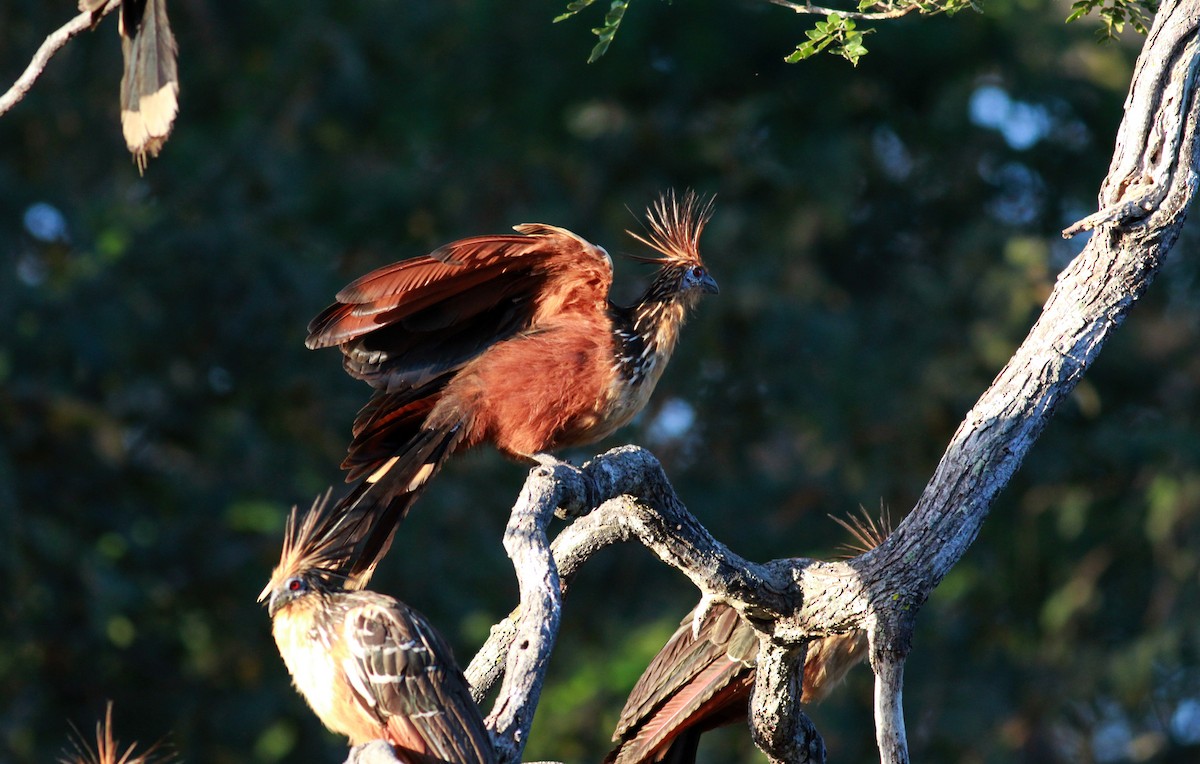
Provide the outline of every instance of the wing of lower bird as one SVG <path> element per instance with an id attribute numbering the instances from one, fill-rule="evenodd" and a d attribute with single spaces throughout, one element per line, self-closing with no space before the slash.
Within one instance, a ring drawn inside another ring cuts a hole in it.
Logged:
<path id="1" fill-rule="evenodd" d="M 370 592 L 351 594 L 344 624 L 349 653 L 344 669 L 360 701 L 386 723 L 393 744 L 421 762 L 449 762 L 465 764 L 494 761 L 493 750 L 479 710 L 471 697 L 465 678 L 455 663 L 449 647 L 422 614 L 390 598 Z"/>
<path id="2" fill-rule="evenodd" d="M 752 628 L 741 619 L 733 608 L 718 603 L 704 619 L 697 635 L 693 636 L 691 614 L 683 620 L 679 628 L 647 668 L 631 693 L 622 712 L 613 740 L 619 744 L 606 761 L 635 762 L 652 760 L 679 734 L 698 725 L 706 729 L 726 721 L 726 705 L 743 706 L 750 687 L 745 681 L 750 675 L 757 655 L 758 639 Z"/>

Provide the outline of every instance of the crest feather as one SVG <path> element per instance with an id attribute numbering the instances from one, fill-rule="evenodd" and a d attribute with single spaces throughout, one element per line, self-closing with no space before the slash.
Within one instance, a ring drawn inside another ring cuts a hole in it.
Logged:
<path id="1" fill-rule="evenodd" d="M 355 512 L 340 511 L 340 505 L 330 503 L 331 489 L 316 498 L 307 512 L 301 517 L 297 506 L 293 506 L 287 521 L 280 560 L 273 572 L 270 580 L 258 599 L 262 602 L 271 592 L 289 578 L 302 575 L 313 576 L 332 582 L 346 578 L 345 569 L 354 555 L 356 547 L 362 535 L 362 516 Z"/>
<path id="2" fill-rule="evenodd" d="M 840 545 L 848 558 L 867 553 L 882 544 L 893 530 L 889 510 L 881 505 L 879 519 L 875 519 L 860 505 L 860 515 L 848 514 L 846 519 L 830 515 L 828 516 L 850 533 L 854 540 Z"/>
<path id="3" fill-rule="evenodd" d="M 122 751 L 120 742 L 114 736 L 112 721 L 112 704 L 110 700 L 107 705 L 104 720 L 96 723 L 95 746 L 90 745 L 81 732 L 71 724 L 75 735 L 69 740 L 74 751 L 67 751 L 59 759 L 59 764 L 154 764 L 165 764 L 173 758 L 168 755 L 159 755 L 159 743 L 155 743 L 143 752 L 134 754 L 138 743 L 132 743 Z"/>
<path id="4" fill-rule="evenodd" d="M 663 257 L 634 257 L 640 260 L 661 264 L 665 261 L 681 264 L 699 264 L 701 260 L 699 253 L 699 238 L 713 211 L 714 197 L 702 198 L 689 188 L 679 199 L 673 190 L 666 191 L 647 209 L 646 220 L 647 228 L 646 237 L 627 230 L 632 237 L 657 251 Z"/>

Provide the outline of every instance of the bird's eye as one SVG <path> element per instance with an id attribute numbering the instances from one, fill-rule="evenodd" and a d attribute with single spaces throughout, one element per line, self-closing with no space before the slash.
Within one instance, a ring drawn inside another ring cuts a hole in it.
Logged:
<path id="1" fill-rule="evenodd" d="M 288 591 L 297 592 L 305 590 L 307 587 L 302 578 L 292 578 L 287 581 L 285 585 Z"/>
<path id="2" fill-rule="evenodd" d="M 703 278 L 705 274 L 705 269 L 701 266 L 694 266 L 691 272 L 691 275 L 696 278 Z"/>

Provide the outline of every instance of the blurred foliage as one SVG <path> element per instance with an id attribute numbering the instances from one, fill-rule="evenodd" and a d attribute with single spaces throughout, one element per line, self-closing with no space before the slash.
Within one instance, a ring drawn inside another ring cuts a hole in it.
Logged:
<path id="1" fill-rule="evenodd" d="M 223 3 L 177 0 L 170 8 L 180 47 L 181 111 L 174 136 L 141 179 L 124 150 L 116 116 L 120 61 L 114 18 L 67 46 L 0 131 L 0 570 L 7 585 L 0 642 L 0 762 L 47 762 L 63 748 L 71 721 L 88 729 L 112 698 L 123 740 L 167 740 L 188 762 L 340 762 L 345 744 L 323 730 L 290 686 L 256 597 L 276 559 L 284 513 L 335 483 L 352 416 L 369 391 L 342 373 L 337 353 L 304 351 L 305 323 L 353 276 L 454 239 L 536 219 L 568 227 L 616 252 L 634 252 L 631 214 L 668 186 L 719 194 L 703 247 L 723 292 L 702 304 L 646 415 L 606 445 L 635 440 L 658 452 L 684 501 L 718 537 L 749 558 L 834 554 L 845 534 L 825 516 L 886 503 L 897 520 L 916 499 L 959 420 L 1027 331 L 1060 270 L 1082 245 L 1057 231 L 1093 210 L 1140 39 L 1097 46 L 1089 22 L 1064 26 L 1065 5 L 996 0 L 980 13 L 881 24 L 857 70 L 831 55 L 790 67 L 781 58 L 802 32 L 794 13 L 765 3 L 642 4 L 622 25 L 622 44 L 588 67 L 586 32 L 551 21 L 556 3 L 334 1 Z M 1186 229 L 1163 275 L 1044 434 L 969 552 L 922 611 L 905 692 L 913 760 L 932 762 L 1194 761 L 1200 739 L 1200 323 L 1196 234 Z M 684 579 L 633 547 L 608 551 L 585 570 L 566 607 L 564 630 L 527 758 L 598 759 L 629 685 L 697 596 Z M 525 470 L 484 451 L 451 463 L 407 522 L 375 585 L 427 612 L 467 658 L 516 597 L 499 535 Z M 812 710 L 836 761 L 869 761 L 873 755 L 869 672 L 859 669 L 835 697 Z M 42 39 L 75 13 L 72 1 L 0 3 L 0 78 L 11 83 Z M 760 761 L 743 730 L 727 729 L 702 746 L 706 762 Z M 618 259 L 619 293 L 635 294 L 646 270 Z"/>

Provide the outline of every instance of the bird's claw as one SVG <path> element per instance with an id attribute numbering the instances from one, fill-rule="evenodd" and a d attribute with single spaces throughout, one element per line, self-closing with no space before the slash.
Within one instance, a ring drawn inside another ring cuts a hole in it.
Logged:
<path id="1" fill-rule="evenodd" d="M 701 627 L 703 623 L 713 609 L 721 600 L 717 597 L 706 592 L 702 594 L 700 601 L 693 612 L 692 625 L 692 636 L 694 640 L 698 639 Z"/>

